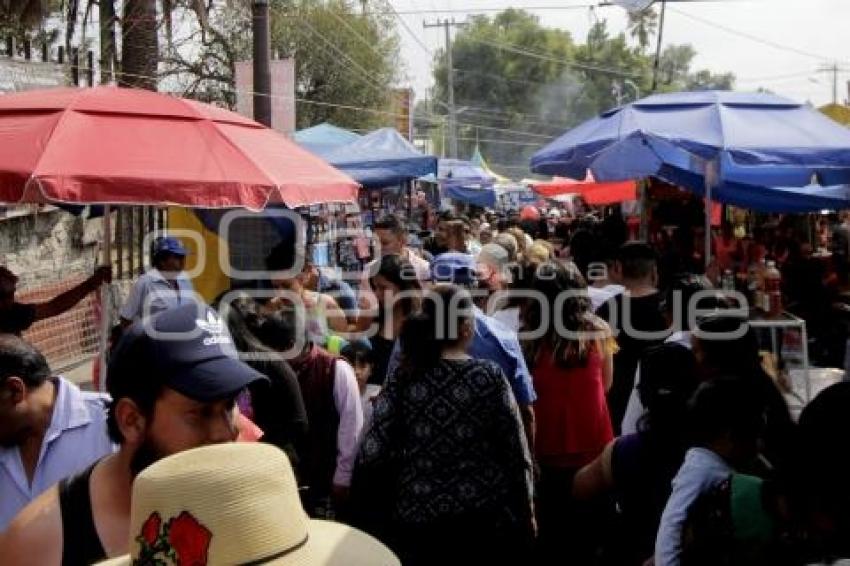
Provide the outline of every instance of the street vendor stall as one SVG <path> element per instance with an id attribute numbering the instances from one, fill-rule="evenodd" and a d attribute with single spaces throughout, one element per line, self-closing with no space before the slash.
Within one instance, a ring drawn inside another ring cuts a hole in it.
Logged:
<path id="1" fill-rule="evenodd" d="M 771 94 L 705 91 L 655 95 L 609 111 L 571 130 L 536 153 L 530 162 L 533 172 L 583 179 L 589 169 L 598 181 L 615 181 L 656 177 L 691 190 L 708 199 L 761 210 L 809 209 L 815 205 L 824 208 L 843 208 L 850 205 L 847 190 L 839 185 L 850 185 L 850 131 L 809 107 Z M 710 249 L 710 215 L 706 214 L 706 250 Z"/>
<path id="2" fill-rule="evenodd" d="M 712 241 L 710 205 L 714 200 L 761 211 L 810 211 L 818 208 L 837 209 L 850 207 L 850 131 L 810 107 L 771 94 L 706 91 L 655 95 L 609 111 L 571 130 L 536 153 L 531 162 L 533 172 L 582 179 L 589 169 L 598 181 L 616 181 L 654 177 L 685 188 L 705 198 L 704 256 L 706 268 L 710 266 Z M 773 313 L 768 318 L 775 321 L 781 319 Z"/>

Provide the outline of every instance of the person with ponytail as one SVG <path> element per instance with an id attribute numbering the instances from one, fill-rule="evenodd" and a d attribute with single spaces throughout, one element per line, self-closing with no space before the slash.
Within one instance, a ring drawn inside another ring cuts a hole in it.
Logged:
<path id="1" fill-rule="evenodd" d="M 582 531 L 588 522 L 578 517 L 570 493 L 573 477 L 580 468 L 595 459 L 614 437 L 606 400 L 606 392 L 611 386 L 613 371 L 613 358 L 616 348 L 609 326 L 593 313 L 585 281 L 574 264 L 547 262 L 536 267 L 529 286 L 539 295 L 527 303 L 522 317 L 527 335 L 542 333 L 537 339 L 525 341 L 526 355 L 538 396 L 535 408 L 537 429 L 535 449 L 536 460 L 539 467 L 538 496 L 541 559 L 557 555 L 557 549 L 563 548 L 564 534 L 574 538 L 574 549 L 583 549 L 589 538 Z"/>
<path id="2" fill-rule="evenodd" d="M 439 285 L 424 296 L 420 310 L 405 319 L 400 338 L 403 360 L 375 401 L 372 424 L 363 441 L 355 469 L 352 490 L 354 505 L 367 512 L 367 521 L 358 523 L 386 541 L 397 553 L 405 565 L 450 564 L 526 563 L 533 534 L 533 517 L 531 497 L 531 461 L 517 405 L 503 371 L 492 361 L 472 358 L 466 353 L 475 331 L 472 299 L 467 291 L 453 285 Z M 453 549 L 447 560 L 446 549 Z"/>

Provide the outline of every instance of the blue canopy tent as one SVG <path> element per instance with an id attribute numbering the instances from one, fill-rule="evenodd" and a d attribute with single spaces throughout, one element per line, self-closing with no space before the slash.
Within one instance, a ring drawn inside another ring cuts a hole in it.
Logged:
<path id="1" fill-rule="evenodd" d="M 347 174 L 366 188 L 382 188 L 398 185 L 404 182 L 437 172 L 437 158 L 423 154 L 393 128 L 383 128 L 359 137 L 353 141 L 330 148 L 320 148 L 314 151 L 309 146 L 305 146 L 317 155 Z"/>
<path id="2" fill-rule="evenodd" d="M 452 159 L 439 159 L 438 181 L 446 197 L 477 206 L 491 208 L 496 206 L 497 198 L 494 186 L 497 180 L 481 168 L 467 161 Z"/>
<path id="3" fill-rule="evenodd" d="M 303 147 L 314 153 L 325 153 L 339 146 L 348 144 L 355 141 L 361 137 L 361 135 L 338 127 L 328 123 L 323 123 L 315 126 L 297 131 L 294 135 L 294 141 Z"/>
<path id="4" fill-rule="evenodd" d="M 850 131 L 810 107 L 774 95 L 713 91 L 655 95 L 607 112 L 571 130 L 536 153 L 530 162 L 533 172 L 583 179 L 588 168 L 598 181 L 615 181 L 653 176 L 721 201 L 762 211 L 801 211 L 850 207 L 847 191 L 838 185 L 850 185 Z M 709 214 L 706 214 L 706 251 L 710 237 Z"/>

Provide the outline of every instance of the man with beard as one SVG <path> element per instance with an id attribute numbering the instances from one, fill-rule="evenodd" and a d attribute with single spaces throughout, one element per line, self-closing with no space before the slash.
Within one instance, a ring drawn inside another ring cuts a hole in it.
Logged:
<path id="1" fill-rule="evenodd" d="M 52 374 L 45 358 L 36 348 L 19 337 L 9 334 L 0 334 L 0 533 L 21 509 L 46 490 L 68 475 L 86 468 L 114 450 L 107 431 L 106 416 L 107 397 L 103 394 L 81 391 L 74 383 Z"/>
<path id="2" fill-rule="evenodd" d="M 6 566 L 33 564 L 42 566 L 91 564 L 107 557 L 115 557 L 128 552 L 131 486 L 134 477 L 148 465 L 166 456 L 203 445 L 233 441 L 237 435 L 236 396 L 248 385 L 264 377 L 236 359 L 229 336 L 223 324 L 213 311 L 190 304 L 165 311 L 128 329 L 111 356 L 106 386 L 112 398 L 107 419 L 110 435 L 120 446 L 118 452 L 99 461 L 78 475 L 67 479 L 47 491 L 20 512 L 0 539 L 0 556 Z"/>

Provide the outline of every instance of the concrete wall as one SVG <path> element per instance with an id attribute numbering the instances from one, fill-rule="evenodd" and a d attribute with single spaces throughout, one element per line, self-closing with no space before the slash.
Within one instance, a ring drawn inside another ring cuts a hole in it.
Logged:
<path id="1" fill-rule="evenodd" d="M 99 251 L 99 244 L 102 240 L 102 221 L 98 219 L 87 220 L 53 208 L 32 213 L 33 208 L 7 209 L 6 217 L 0 217 L 0 256 L 3 264 L 20 277 L 20 287 L 24 288 L 58 280 L 79 273 L 90 273 L 98 262 L 95 254 Z"/>

